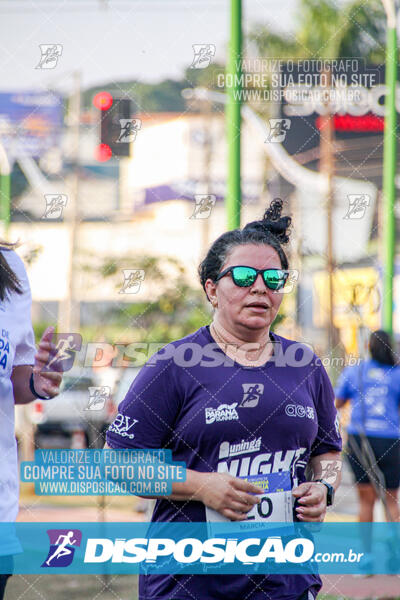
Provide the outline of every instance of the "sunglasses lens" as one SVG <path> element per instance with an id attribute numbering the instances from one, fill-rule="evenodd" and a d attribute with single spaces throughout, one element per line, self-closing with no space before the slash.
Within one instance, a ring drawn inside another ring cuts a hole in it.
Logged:
<path id="1" fill-rule="evenodd" d="M 232 270 L 232 275 L 234 283 L 239 286 L 243 287 L 247 287 L 253 284 L 256 278 L 257 274 L 255 270 L 249 267 L 234 267 Z"/>
<path id="2" fill-rule="evenodd" d="M 283 271 L 279 269 L 272 269 L 264 271 L 264 280 L 269 289 L 275 290 L 279 290 L 283 288 L 286 282 L 287 278 L 287 274 Z"/>

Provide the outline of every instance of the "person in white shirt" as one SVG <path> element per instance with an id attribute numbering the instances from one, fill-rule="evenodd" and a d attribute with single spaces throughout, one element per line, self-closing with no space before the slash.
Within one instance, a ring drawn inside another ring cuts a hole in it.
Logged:
<path id="1" fill-rule="evenodd" d="M 19 483 L 16 440 L 14 430 L 14 404 L 24 404 L 39 398 L 48 399 L 58 395 L 62 377 L 59 372 L 41 371 L 50 359 L 51 340 L 54 329 L 50 327 L 46 329 L 36 350 L 31 320 L 31 295 L 29 283 L 23 262 L 13 250 L 14 246 L 0 241 L 0 457 L 0 522 L 15 522 L 18 511 Z M 4 597 L 5 586 L 12 569 L 12 555 L 20 551 L 20 545 L 15 535 L 10 535 L 6 540 L 2 539 L 0 545 L 0 600 Z"/>

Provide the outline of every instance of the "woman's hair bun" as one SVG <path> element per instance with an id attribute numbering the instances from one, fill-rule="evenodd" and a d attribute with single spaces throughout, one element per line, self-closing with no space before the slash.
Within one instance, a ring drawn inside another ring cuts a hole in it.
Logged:
<path id="1" fill-rule="evenodd" d="M 291 216 L 281 216 L 283 205 L 283 201 L 279 198 L 275 198 L 271 203 L 269 208 L 265 212 L 261 220 L 248 223 L 243 230 L 253 229 L 252 230 L 264 231 L 266 233 L 271 233 L 277 240 L 280 244 L 286 244 L 289 240 L 289 234 L 288 230 L 291 224 Z"/>

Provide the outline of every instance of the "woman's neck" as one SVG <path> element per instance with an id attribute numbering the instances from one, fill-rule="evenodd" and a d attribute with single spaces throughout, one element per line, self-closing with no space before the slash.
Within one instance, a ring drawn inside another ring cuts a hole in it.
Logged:
<path id="1" fill-rule="evenodd" d="M 245 340 L 239 334 L 231 332 L 223 326 L 216 317 L 210 325 L 210 333 L 219 346 L 221 347 L 225 354 L 240 364 L 254 367 L 261 366 L 267 362 L 273 353 L 273 344 L 269 337 L 269 327 L 264 331 L 263 340 L 258 339 L 257 341 Z"/>
<path id="2" fill-rule="evenodd" d="M 239 331 L 231 326 L 221 323 L 221 321 L 216 314 L 212 322 L 214 329 L 222 340 L 223 339 L 226 343 L 244 344 L 247 343 L 259 343 L 262 347 L 270 341 L 269 331 L 270 327 L 268 326 L 260 330 L 249 330 Z"/>

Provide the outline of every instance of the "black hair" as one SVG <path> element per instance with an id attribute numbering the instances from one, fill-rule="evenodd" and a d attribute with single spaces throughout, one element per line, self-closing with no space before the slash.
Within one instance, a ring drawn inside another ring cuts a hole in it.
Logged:
<path id="1" fill-rule="evenodd" d="M 383 330 L 378 330 L 371 333 L 369 340 L 369 349 L 372 359 L 382 364 L 395 366 L 396 362 L 394 355 L 391 339 L 388 333 Z"/>
<path id="2" fill-rule="evenodd" d="M 20 282 L 18 278 L 10 267 L 6 259 L 3 254 L 3 250 L 9 251 L 14 249 L 16 245 L 2 241 L 0 241 L 0 301 L 4 301 L 8 293 L 14 292 L 18 294 L 22 294 L 22 290 Z"/>
<path id="3" fill-rule="evenodd" d="M 205 292 L 205 282 L 209 279 L 215 281 L 230 252 L 237 246 L 248 244 L 268 245 L 275 249 L 279 256 L 281 263 L 282 269 L 288 269 L 288 260 L 282 246 L 288 243 L 290 232 L 287 231 L 291 224 L 291 216 L 281 216 L 283 201 L 278 198 L 271 201 L 270 207 L 265 212 L 261 220 L 250 222 L 242 229 L 237 229 L 226 232 L 216 239 L 209 249 L 206 256 L 200 264 L 198 268 L 198 272 L 201 284 Z"/>

